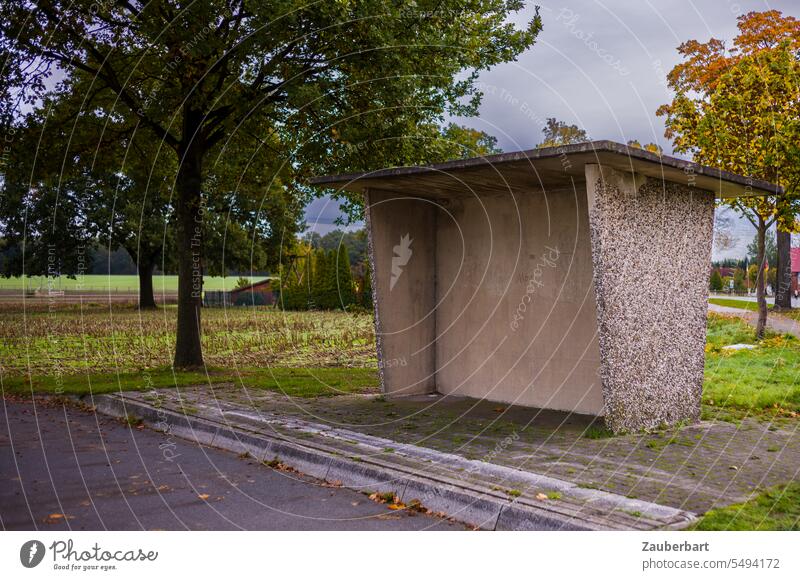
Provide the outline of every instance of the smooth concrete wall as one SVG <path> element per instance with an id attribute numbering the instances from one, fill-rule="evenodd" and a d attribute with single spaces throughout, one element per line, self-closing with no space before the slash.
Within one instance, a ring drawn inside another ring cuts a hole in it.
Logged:
<path id="1" fill-rule="evenodd" d="M 607 421 L 614 431 L 632 431 L 653 428 L 699 418 L 704 365 L 708 284 L 714 209 L 714 194 L 691 186 L 638 176 L 597 165 L 586 165 L 586 172 L 598 313 L 600 350 L 603 363 L 601 369 Z"/>
<path id="2" fill-rule="evenodd" d="M 437 210 L 435 204 L 428 200 L 407 195 L 375 190 L 370 190 L 366 195 L 370 258 L 372 274 L 379 367 L 383 393 L 398 396 L 435 392 L 435 259 Z"/>
<path id="3" fill-rule="evenodd" d="M 600 415 L 604 408 L 599 373 L 599 351 L 596 336 L 597 326 L 585 184 L 578 182 L 575 189 L 500 195 L 461 198 L 440 207 L 436 243 L 436 337 L 436 384 L 438 392 L 481 398 L 506 403 Z"/>

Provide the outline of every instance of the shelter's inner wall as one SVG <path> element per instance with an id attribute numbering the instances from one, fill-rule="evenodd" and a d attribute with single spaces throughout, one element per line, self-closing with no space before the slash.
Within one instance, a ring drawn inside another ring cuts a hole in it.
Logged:
<path id="1" fill-rule="evenodd" d="M 370 259 L 372 271 L 373 293 L 376 309 L 376 333 L 381 381 L 384 392 L 394 395 L 409 395 L 434 392 L 435 388 L 435 275 L 435 230 L 437 218 L 436 206 L 428 200 L 409 195 L 370 190 L 367 196 Z"/>
<path id="2" fill-rule="evenodd" d="M 501 402 L 602 415 L 603 403 L 598 373 L 599 357 L 594 289 L 592 285 L 591 258 L 585 185 L 579 181 L 575 189 L 487 195 L 455 200 L 439 210 L 437 230 L 436 384 L 438 392 L 485 398 Z"/>
<path id="3" fill-rule="evenodd" d="M 601 368 L 607 420 L 616 431 L 646 429 L 698 418 L 703 377 L 708 283 L 713 223 L 714 197 L 712 193 L 684 185 L 651 179 L 636 184 L 627 176 L 597 165 L 586 165 L 601 352 L 603 363 Z"/>

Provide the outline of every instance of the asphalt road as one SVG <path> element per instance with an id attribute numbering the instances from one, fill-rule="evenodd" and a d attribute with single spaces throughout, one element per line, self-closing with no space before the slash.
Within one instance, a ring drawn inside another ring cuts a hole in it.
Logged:
<path id="1" fill-rule="evenodd" d="M 0 411 L 0 525 L 5 530 L 232 530 L 392 530 L 465 529 L 460 525 L 427 515 L 391 510 L 355 491 L 334 487 L 297 473 L 273 469 L 225 451 L 202 446 L 147 429 L 130 427 L 114 419 L 68 405 L 4 399 Z"/>

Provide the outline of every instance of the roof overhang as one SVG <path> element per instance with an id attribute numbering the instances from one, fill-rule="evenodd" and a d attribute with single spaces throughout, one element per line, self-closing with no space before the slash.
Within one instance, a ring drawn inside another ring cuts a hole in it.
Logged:
<path id="1" fill-rule="evenodd" d="M 456 160 L 432 165 L 383 169 L 369 172 L 317 177 L 311 180 L 311 185 L 353 192 L 362 192 L 369 188 L 443 197 L 512 192 L 517 193 L 571 187 L 585 180 L 585 164 L 597 164 L 669 182 L 679 183 L 714 193 L 719 198 L 750 196 L 781 195 L 784 189 L 777 185 L 669 156 L 662 155 L 610 141 L 594 141 L 570 145 Z"/>

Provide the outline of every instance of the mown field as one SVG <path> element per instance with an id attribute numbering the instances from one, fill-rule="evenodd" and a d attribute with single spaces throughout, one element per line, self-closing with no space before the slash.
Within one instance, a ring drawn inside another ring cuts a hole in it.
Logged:
<path id="1" fill-rule="evenodd" d="M 72 306 L 50 311 L 45 304 L 29 307 L 25 314 L 18 305 L 2 305 L 0 309 L 0 371 L 5 375 L 78 374 L 112 372 L 134 372 L 165 367 L 172 363 L 177 308 L 167 306 L 154 311 L 141 312 L 133 306 Z M 252 308 L 204 309 L 202 340 L 206 363 L 211 366 L 230 368 L 245 367 L 374 367 L 376 362 L 372 316 L 339 312 L 285 312 L 265 307 Z"/>
<path id="2" fill-rule="evenodd" d="M 0 290 L 13 290 L 33 292 L 38 289 L 62 290 L 67 291 L 129 293 L 138 293 L 138 275 L 85 275 L 74 279 L 63 277 L 48 280 L 44 277 L 28 277 L 0 278 Z M 217 277 L 205 276 L 204 281 L 204 290 L 233 290 L 240 276 Z M 154 290 L 156 294 L 163 293 L 176 293 L 178 286 L 177 276 L 167 275 L 155 275 L 153 279 Z M 242 276 L 252 282 L 260 280 L 265 277 L 256 277 Z"/>

